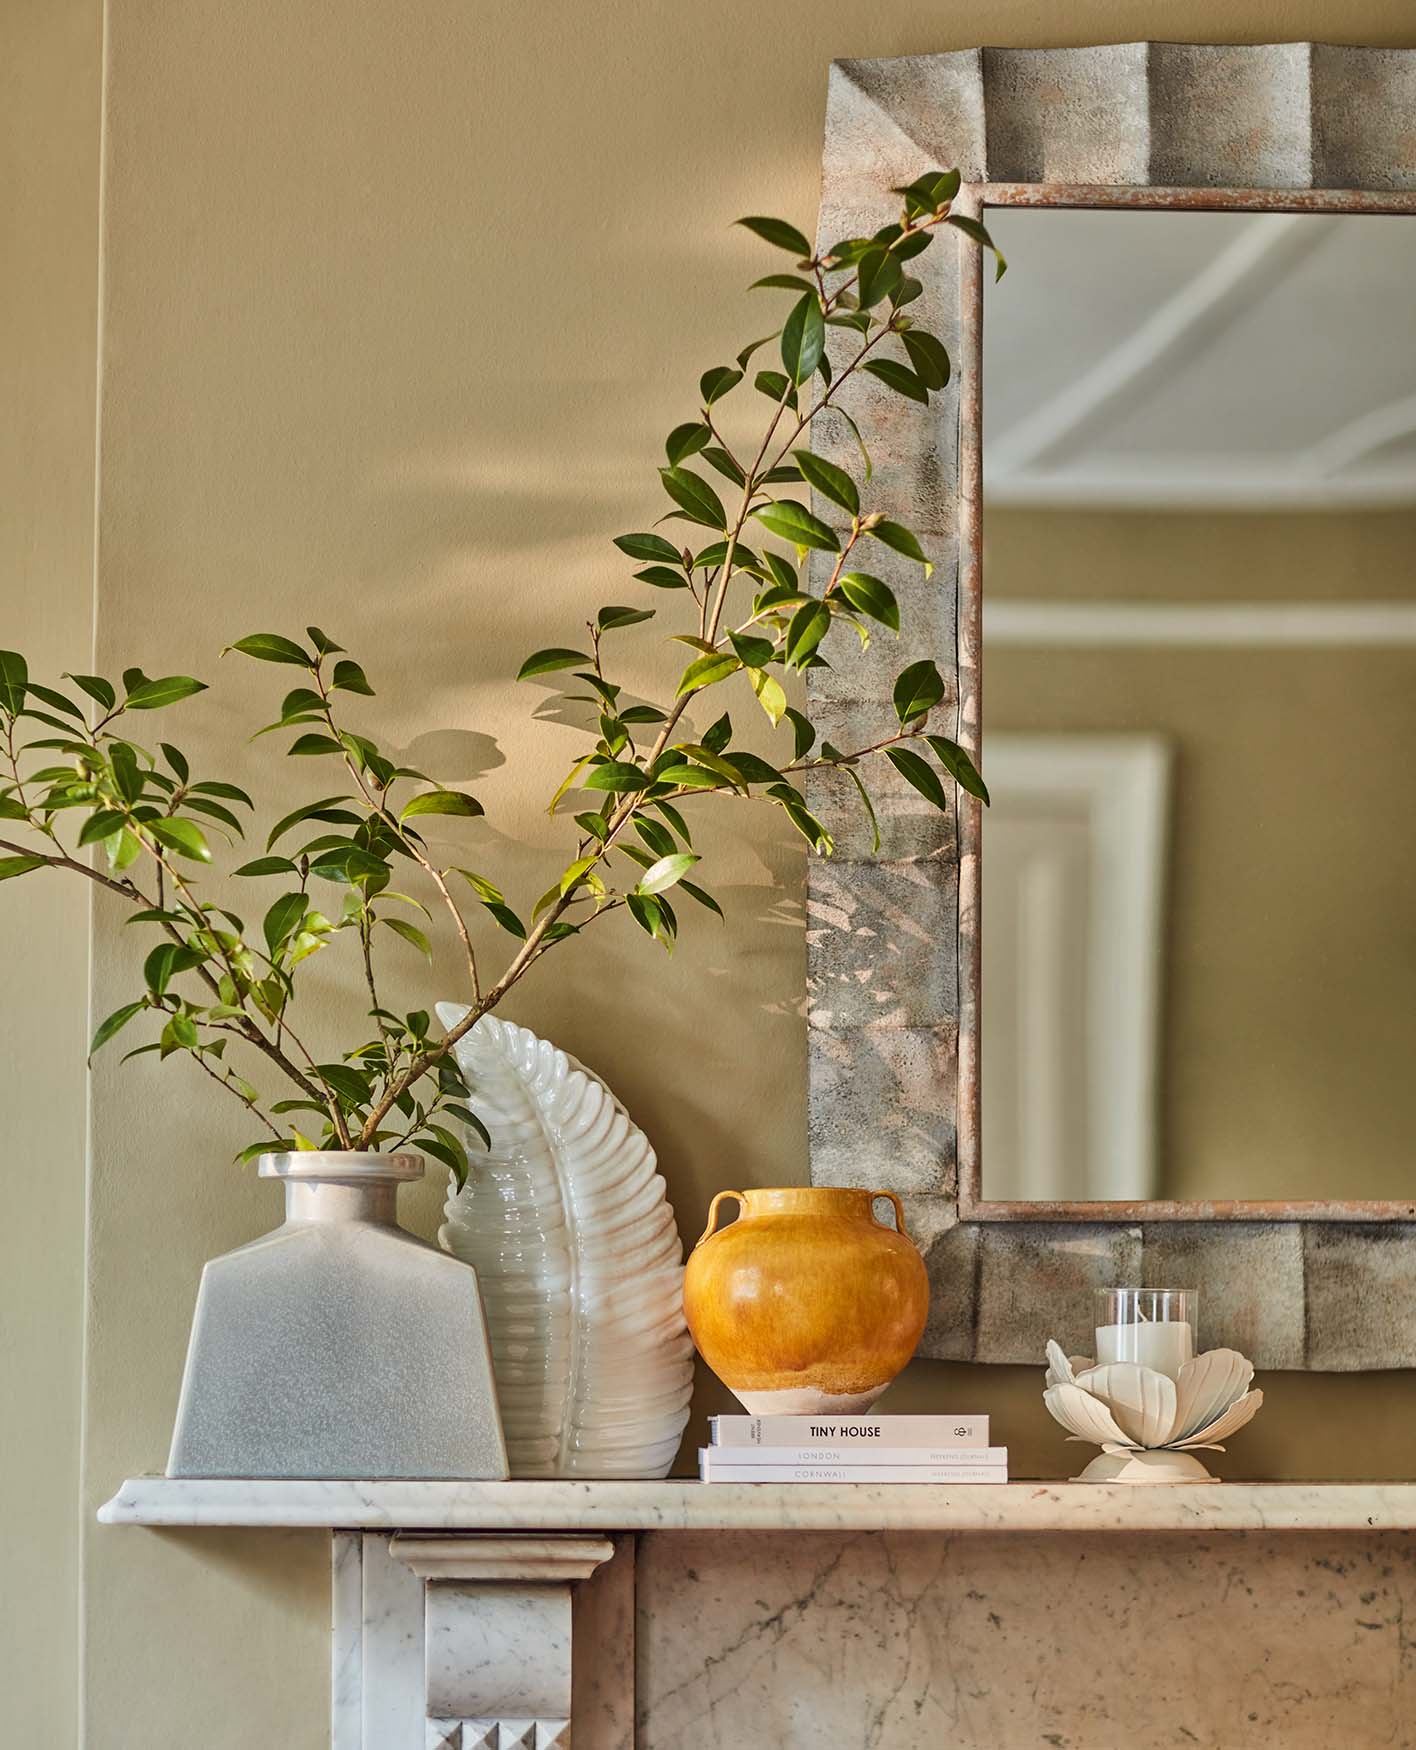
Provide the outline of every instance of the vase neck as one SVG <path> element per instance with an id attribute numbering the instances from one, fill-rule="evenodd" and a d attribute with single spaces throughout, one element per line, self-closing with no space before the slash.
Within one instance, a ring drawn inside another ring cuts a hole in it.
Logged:
<path id="1" fill-rule="evenodd" d="M 872 1193 L 862 1189 L 829 1187 L 786 1187 L 748 1190 L 743 1193 L 747 1214 L 752 1216 L 794 1214 L 869 1221 L 873 1219 Z"/>
<path id="2" fill-rule="evenodd" d="M 293 1180 L 285 1183 L 285 1219 L 287 1223 L 370 1223 L 393 1225 L 396 1221 L 397 1184 L 353 1185 L 341 1182 Z"/>
<path id="3" fill-rule="evenodd" d="M 258 1175 L 282 1180 L 286 1191 L 286 1223 L 377 1223 L 391 1225 L 396 1221 L 396 1200 L 399 1184 L 422 1177 L 422 1158 L 410 1155 L 381 1155 L 369 1152 L 306 1151 L 297 1153 L 269 1154 L 260 1157 Z"/>

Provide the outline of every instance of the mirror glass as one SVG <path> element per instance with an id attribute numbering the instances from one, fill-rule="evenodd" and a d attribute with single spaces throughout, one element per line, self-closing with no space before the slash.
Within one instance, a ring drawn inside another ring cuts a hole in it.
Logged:
<path id="1" fill-rule="evenodd" d="M 985 213 L 1011 271 L 985 294 L 983 768 L 994 798 L 983 824 L 982 1188 L 985 1199 L 1413 1199 L 1416 1185 L 1416 221 L 1396 216 L 1017 209 Z"/>

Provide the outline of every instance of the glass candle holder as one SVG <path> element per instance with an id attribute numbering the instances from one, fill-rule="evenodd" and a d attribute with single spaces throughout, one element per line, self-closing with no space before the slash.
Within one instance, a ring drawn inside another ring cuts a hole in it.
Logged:
<path id="1" fill-rule="evenodd" d="M 1177 1379 L 1181 1368 L 1196 1354 L 1198 1295 L 1195 1290 L 1162 1288 L 1116 1288 L 1097 1291 L 1095 1298 L 1095 1353 L 1097 1365 L 1132 1362 Z"/>

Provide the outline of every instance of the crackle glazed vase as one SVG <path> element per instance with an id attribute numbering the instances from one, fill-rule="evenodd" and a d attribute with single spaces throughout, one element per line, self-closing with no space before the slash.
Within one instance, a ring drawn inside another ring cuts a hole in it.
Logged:
<path id="1" fill-rule="evenodd" d="M 263 1237 L 204 1266 L 167 1472 L 172 1477 L 498 1479 L 508 1475 L 487 1336 L 475 1270 L 402 1230 L 395 1219 L 398 1187 L 424 1174 L 419 1156 L 311 1151 L 262 1155 L 259 1175 L 283 1182 L 286 1203 L 284 1224 Z"/>
<path id="2" fill-rule="evenodd" d="M 710 1206 L 707 1229 L 690 1256 L 685 1277 L 685 1307 L 693 1340 L 709 1366 L 752 1414 L 852 1414 L 866 1411 L 910 1360 L 925 1328 L 929 1287 L 923 1261 L 904 1229 L 902 1208 L 895 1193 L 815 1187 L 719 1192 Z M 730 1226 L 715 1232 L 718 1209 L 724 1199 L 737 1199 L 742 1213 Z M 897 1215 L 894 1229 L 875 1219 L 876 1199 L 889 1197 Z"/>
<path id="3" fill-rule="evenodd" d="M 687 1422 L 693 1378 L 693 1351 L 684 1320 L 682 1247 L 652 1146 L 604 1082 L 558 1047 L 515 1024 L 485 1015 L 453 1048 L 472 1093 L 469 1104 L 490 1132 L 491 1148 L 469 1141 L 472 1169 L 465 1187 L 448 1198 L 440 1240 L 450 1252 L 475 1266 L 482 1290 L 512 1474 L 519 1477 L 652 1478 L 668 1474 Z M 445 1003 L 437 1014 L 450 1029 L 467 1010 Z"/>

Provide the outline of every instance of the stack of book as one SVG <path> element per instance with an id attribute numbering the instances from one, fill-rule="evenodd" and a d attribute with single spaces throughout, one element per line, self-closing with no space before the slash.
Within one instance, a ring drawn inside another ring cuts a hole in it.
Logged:
<path id="1" fill-rule="evenodd" d="M 998 1483 L 1007 1482 L 1007 1448 L 989 1446 L 989 1418 L 918 1415 L 832 1418 L 736 1415 L 711 1419 L 711 1446 L 700 1450 L 700 1478 L 708 1483 Z"/>

